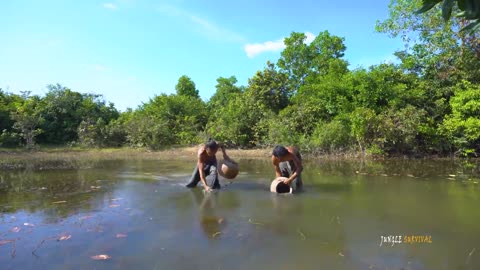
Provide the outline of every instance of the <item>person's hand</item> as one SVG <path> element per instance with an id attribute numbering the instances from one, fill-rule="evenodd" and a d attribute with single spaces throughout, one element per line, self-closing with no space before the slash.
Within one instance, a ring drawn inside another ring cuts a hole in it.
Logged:
<path id="1" fill-rule="evenodd" d="M 288 178 L 289 179 L 284 179 L 283 182 L 284 183 L 290 186 L 290 185 L 292 181 L 292 179 Z"/>
<path id="2" fill-rule="evenodd" d="M 205 188 L 205 192 L 210 192 L 211 190 L 212 189 L 208 186 L 203 187 Z"/>

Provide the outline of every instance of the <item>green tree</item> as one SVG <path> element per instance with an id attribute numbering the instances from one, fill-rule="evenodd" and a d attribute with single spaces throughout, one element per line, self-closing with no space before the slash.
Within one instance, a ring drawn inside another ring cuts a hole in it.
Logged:
<path id="1" fill-rule="evenodd" d="M 131 146 L 138 147 L 147 147 L 151 149 L 157 149 L 174 144 L 175 142 L 175 134 L 169 130 L 168 124 L 165 120 L 158 116 L 147 113 L 142 110 L 137 110 L 129 116 L 124 125 L 127 134 L 126 139 Z"/>
<path id="2" fill-rule="evenodd" d="M 440 80 L 449 85 L 454 85 L 466 77 L 470 81 L 480 81 L 480 50 L 478 34 L 457 31 L 468 22 L 457 16 L 446 22 L 438 15 L 442 13 L 442 7 L 436 6 L 427 13 L 418 14 L 414 12 L 422 7 L 422 0 L 391 0 L 389 7 L 389 18 L 381 22 L 377 22 L 376 28 L 377 32 L 387 33 L 393 37 L 401 36 L 407 47 L 405 51 L 397 53 L 405 67 L 413 71 L 417 71 L 420 75 L 433 80 Z M 458 11 L 458 7 L 452 6 L 454 12 Z"/>
<path id="3" fill-rule="evenodd" d="M 352 135 L 355 139 L 360 151 L 364 152 L 373 145 L 377 145 L 383 143 L 378 135 L 379 133 L 381 122 L 378 118 L 376 114 L 372 109 L 360 107 L 357 107 L 350 115 L 351 125 L 351 129 Z"/>
<path id="4" fill-rule="evenodd" d="M 244 93 L 240 93 L 232 96 L 225 106 L 217 108 L 215 112 L 216 117 L 209 121 L 207 128 L 208 134 L 222 141 L 240 146 L 251 146 L 255 144 L 255 134 L 257 123 L 262 119 L 263 111 L 257 107 L 257 104 L 251 97 Z"/>
<path id="5" fill-rule="evenodd" d="M 418 81 L 416 77 L 405 73 L 395 65 L 391 64 L 382 64 L 372 66 L 368 69 L 357 69 L 351 73 L 352 91 L 353 100 L 355 107 L 361 107 L 373 109 L 377 114 L 389 108 L 394 108 L 399 109 L 404 107 L 408 104 L 418 104 L 423 97 L 424 92 L 417 88 Z"/>
<path id="6" fill-rule="evenodd" d="M 286 47 L 281 53 L 281 56 L 277 63 L 281 70 L 287 73 L 291 84 L 290 86 L 294 92 L 302 85 L 305 79 L 311 71 L 312 61 L 312 53 L 309 47 L 305 42 L 307 37 L 304 33 L 292 32 L 290 36 L 284 39 L 284 43 Z"/>
<path id="7" fill-rule="evenodd" d="M 408 105 L 404 108 L 398 109 L 390 108 L 376 117 L 381 124 L 378 126 L 380 127 L 377 141 L 382 143 L 377 145 L 379 148 L 388 153 L 415 154 L 419 153 L 423 150 L 423 140 L 427 134 L 423 134 L 428 130 L 429 124 L 425 110 Z"/>
<path id="8" fill-rule="evenodd" d="M 242 87 L 236 86 L 237 80 L 235 76 L 228 77 L 230 78 L 221 77 L 217 78 L 216 91 L 210 99 L 208 103 L 209 108 L 215 110 L 216 107 L 221 106 L 225 106 L 230 99 L 236 94 L 242 93 Z"/>
<path id="9" fill-rule="evenodd" d="M 178 82 L 175 87 L 177 95 L 188 96 L 196 98 L 199 98 L 199 93 L 197 89 L 196 88 L 195 84 L 188 76 L 184 75 L 179 78 Z"/>
<path id="10" fill-rule="evenodd" d="M 116 119 L 119 114 L 112 103 L 107 106 L 101 95 L 91 94 L 81 94 L 61 85 L 48 85 L 49 90 L 43 99 L 40 108 L 40 114 L 44 117 L 45 121 L 41 128 L 45 131 L 39 137 L 39 142 L 51 144 L 63 144 L 76 141 L 78 140 L 78 128 L 82 120 L 91 123 L 96 123 L 101 117 L 107 125 L 112 119 Z"/>
<path id="11" fill-rule="evenodd" d="M 11 117 L 13 113 L 17 111 L 17 107 L 21 105 L 23 101 L 22 97 L 18 95 L 5 92 L 0 88 L 0 145 L 6 147 L 4 146 L 12 147 L 18 145 L 20 141 L 20 139 L 16 131 L 14 130 L 13 126 L 15 122 L 13 118 Z"/>
<path id="12" fill-rule="evenodd" d="M 41 128 L 45 131 L 39 138 L 39 142 L 51 144 L 62 144 L 78 140 L 77 139 L 77 130 L 78 126 L 82 120 L 79 114 L 82 101 L 82 97 L 80 93 L 75 92 L 58 84 L 54 85 L 48 85 L 47 87 L 49 91 L 42 100 L 42 104 L 40 108 L 42 116 L 44 117 L 45 121 Z"/>
<path id="13" fill-rule="evenodd" d="M 401 36 L 407 45 L 405 50 L 395 53 L 402 62 L 400 66 L 406 73 L 419 76 L 414 85 L 416 93 L 422 93 L 421 97 L 412 100 L 408 103 L 425 110 L 428 125 L 422 125 L 420 135 L 421 139 L 419 144 L 425 151 L 434 152 L 446 152 L 451 151 L 450 145 L 456 140 L 454 136 L 445 137 L 444 117 L 452 113 L 450 98 L 452 98 L 458 84 L 465 80 L 473 84 L 480 84 L 480 50 L 478 33 L 467 31 L 458 31 L 469 23 L 464 17 L 458 16 L 449 18 L 451 14 L 455 14 L 463 10 L 462 4 L 473 3 L 473 1 L 461 1 L 459 6 L 455 5 L 455 1 L 445 1 L 443 5 L 437 5 L 440 1 L 423 1 L 392 0 L 389 7 L 390 15 L 384 22 L 377 22 L 376 30 L 380 32 L 389 33 L 392 37 Z M 421 7 L 430 3 L 430 6 Z"/>
<path id="14" fill-rule="evenodd" d="M 313 119 L 329 121 L 342 112 L 347 112 L 351 110 L 352 98 L 352 74 L 331 72 L 330 73 L 323 75 L 310 76 L 308 82 L 302 86 L 296 96 L 292 99 L 294 104 L 299 104 L 301 108 L 304 108 L 304 113 L 312 113 L 312 115 L 303 115 L 299 118 L 308 119 L 312 119 L 312 122 L 302 124 L 304 133 L 311 134 L 317 123 Z"/>
<path id="15" fill-rule="evenodd" d="M 133 124 L 132 119 L 134 112 L 130 107 L 126 111 L 121 113 L 117 119 L 114 119 L 109 122 L 106 127 L 104 136 L 105 140 L 104 142 L 106 146 L 113 147 L 119 147 L 127 143 L 127 139 L 128 135 L 129 125 Z"/>
<path id="16" fill-rule="evenodd" d="M 253 99 L 266 110 L 270 110 L 275 113 L 277 113 L 289 104 L 289 99 L 292 94 L 288 86 L 288 79 L 286 74 L 280 72 L 276 69 L 275 65 L 268 61 L 263 71 L 257 71 L 255 75 L 249 80 L 249 83 L 246 89 L 246 94 L 252 96 Z"/>
<path id="17" fill-rule="evenodd" d="M 347 62 L 342 58 L 346 49 L 343 38 L 332 35 L 327 31 L 321 32 L 310 44 L 305 44 L 306 34 L 293 32 L 285 41 L 286 48 L 282 52 L 278 63 L 280 74 L 286 74 L 284 78 L 276 76 L 286 81 L 279 80 L 288 90 L 280 97 L 289 97 L 288 103 L 284 102 L 287 106 L 280 106 L 280 110 L 273 111 L 278 112 L 278 116 L 273 117 L 268 125 L 268 143 L 279 142 L 293 144 L 307 144 L 318 123 L 322 121 L 329 121 L 339 113 L 349 108 L 351 101 L 349 81 L 344 79 L 348 76 Z M 272 73 L 273 67 L 269 66 L 263 73 L 267 74 Z"/>
<path id="18" fill-rule="evenodd" d="M 85 146 L 92 147 L 92 146 L 96 147 L 100 147 L 106 145 L 107 140 L 107 136 L 106 123 L 102 118 L 98 118 L 96 121 L 92 119 L 86 119 L 81 121 L 78 127 L 78 133 L 79 143 Z"/>
<path id="19" fill-rule="evenodd" d="M 14 107 L 11 96 L 0 88 L 0 131 L 7 130 L 11 130 L 11 129 L 13 125 L 13 121 L 10 117 L 11 112 L 12 112 Z"/>
<path id="20" fill-rule="evenodd" d="M 40 98 L 37 96 L 30 96 L 30 92 L 24 92 L 23 97 L 23 102 L 17 108 L 15 112 L 12 112 L 11 117 L 15 122 L 13 128 L 18 131 L 20 136 L 25 142 L 25 146 L 29 149 L 33 149 L 35 145 L 35 138 L 43 131 L 39 128 L 44 120 L 41 116 L 38 109 L 40 102 Z"/>
<path id="21" fill-rule="evenodd" d="M 205 103 L 198 98 L 182 95 L 163 95 L 156 96 L 147 103 L 142 106 L 140 116 L 147 117 L 148 121 L 154 121 L 157 128 L 165 127 L 171 135 L 167 136 L 170 138 L 168 142 L 162 142 L 166 145 L 179 144 L 187 144 L 196 143 L 203 139 L 198 136 L 204 131 L 207 120 L 207 109 Z M 163 146 L 163 145 L 158 145 L 158 147 Z"/>
<path id="22" fill-rule="evenodd" d="M 351 148 L 353 138 L 352 138 L 350 129 L 351 125 L 349 119 L 343 116 L 339 116 L 329 122 L 322 121 L 318 122 L 316 127 L 311 137 L 311 142 L 312 146 L 316 148 L 314 151 L 318 152 L 322 151 L 328 153 L 334 153 L 338 151 L 345 151 Z"/>
<path id="23" fill-rule="evenodd" d="M 320 33 L 310 44 L 306 44 L 306 36 L 304 33 L 292 32 L 290 37 L 285 38 L 284 42 L 286 47 L 282 52 L 277 64 L 281 70 L 287 74 L 289 79 L 291 91 L 295 94 L 304 83 L 307 77 L 312 74 L 323 74 L 327 73 L 331 66 L 335 66 L 343 72 L 347 71 L 347 63 L 341 59 L 344 55 L 346 48 L 344 44 L 344 38 L 331 35 L 327 30 Z M 334 65 L 332 62 L 336 62 Z"/>
<path id="24" fill-rule="evenodd" d="M 451 114 L 446 116 L 441 129 L 451 140 L 456 148 L 457 149 L 464 154 L 480 153 L 480 87 L 464 81 L 456 87 L 454 96 L 450 99 L 450 103 L 452 110 Z"/>
<path id="25" fill-rule="evenodd" d="M 226 141 L 239 146 L 249 146 L 269 144 L 268 135 L 271 121 L 275 118 L 275 115 L 289 104 L 289 99 L 291 95 L 288 85 L 288 79 L 286 74 L 278 71 L 273 63 L 267 62 L 267 66 L 262 71 L 258 71 L 249 81 L 248 85 L 244 91 L 232 91 L 228 94 L 228 98 L 223 99 L 223 106 L 212 107 L 212 116 L 209 121 L 208 126 L 208 133 L 221 140 Z"/>

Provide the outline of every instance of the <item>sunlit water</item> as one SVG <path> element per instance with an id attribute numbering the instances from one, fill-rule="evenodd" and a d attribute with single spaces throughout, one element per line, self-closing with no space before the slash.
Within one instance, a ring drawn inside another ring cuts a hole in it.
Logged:
<path id="1" fill-rule="evenodd" d="M 477 164 L 459 164 L 453 161 L 322 162 L 306 162 L 304 174 L 305 193 L 293 195 L 278 195 L 269 192 L 269 185 L 274 176 L 272 164 L 261 160 L 240 160 L 241 172 L 233 182 L 222 179 L 223 191 L 205 195 L 200 187 L 189 189 L 184 187 L 193 169 L 194 162 L 182 160 L 174 161 L 105 161 L 90 169 L 75 170 L 15 171 L 0 172 L 0 269 L 436 269 L 480 269 L 480 191 Z M 381 243 L 381 236 L 431 236 L 431 243 Z M 108 260 L 93 260 L 95 255 L 109 255 Z"/>

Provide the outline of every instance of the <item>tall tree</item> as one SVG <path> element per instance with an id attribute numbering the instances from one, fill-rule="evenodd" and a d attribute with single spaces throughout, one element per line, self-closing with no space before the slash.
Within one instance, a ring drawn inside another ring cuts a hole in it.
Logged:
<path id="1" fill-rule="evenodd" d="M 245 93 L 253 98 L 259 106 L 267 110 L 270 110 L 277 113 L 289 104 L 289 99 L 292 93 L 288 86 L 288 79 L 287 75 L 278 71 L 273 63 L 268 61 L 263 71 L 258 71 L 249 81 L 249 83 Z"/>
<path id="2" fill-rule="evenodd" d="M 155 132 L 162 134 L 168 133 L 169 135 L 165 137 L 169 140 L 158 140 L 162 143 L 156 147 L 175 144 L 184 144 L 197 143 L 199 139 L 199 133 L 204 130 L 207 120 L 206 106 L 202 100 L 191 96 L 179 95 L 167 95 L 163 94 L 153 98 L 147 103 L 143 105 L 140 111 L 140 115 L 146 119 L 155 123 L 158 128 Z"/>
<path id="3" fill-rule="evenodd" d="M 338 69 L 339 72 L 347 72 L 347 62 L 341 59 L 344 55 L 346 48 L 344 44 L 344 38 L 332 35 L 327 31 L 321 32 L 309 45 L 306 42 L 307 37 L 304 33 L 292 32 L 290 36 L 284 40 L 286 47 L 282 52 L 277 64 L 283 72 L 289 75 L 290 87 L 295 94 L 303 84 L 308 76 L 328 73 L 328 70 L 332 68 Z"/>
<path id="4" fill-rule="evenodd" d="M 177 94 L 177 95 L 188 96 L 192 97 L 199 98 L 199 93 L 197 89 L 196 88 L 195 84 L 188 76 L 184 75 L 179 78 L 178 82 L 175 87 Z"/>
<path id="5" fill-rule="evenodd" d="M 303 83 L 305 79 L 310 72 L 312 59 L 311 51 L 309 47 L 306 43 L 307 36 L 303 33 L 296 32 L 292 32 L 290 36 L 284 39 L 284 43 L 286 47 L 281 53 L 281 56 L 277 63 L 281 70 L 287 73 L 289 77 L 291 84 L 290 86 L 295 93 Z"/>
<path id="6" fill-rule="evenodd" d="M 464 19 L 459 17 L 452 17 L 447 23 L 441 17 L 442 6 L 435 6 L 428 12 L 419 14 L 414 12 L 422 8 L 422 0 L 391 0 L 389 7 L 389 16 L 386 20 L 377 22 L 376 28 L 377 32 L 387 33 L 393 37 L 400 36 L 405 42 L 406 50 L 397 54 L 406 68 L 430 79 L 440 80 L 449 85 L 453 85 L 465 77 L 470 81 L 479 81 L 480 75 L 480 52 L 479 37 L 477 33 L 458 31 L 468 22 Z M 455 6 L 450 6 L 454 13 L 460 10 Z"/>
<path id="7" fill-rule="evenodd" d="M 455 147 L 464 154 L 480 153 L 480 86 L 469 83 L 465 81 L 455 87 L 455 95 L 450 100 L 450 104 L 452 108 L 452 112 L 446 116 L 441 129 L 450 139 Z"/>
<path id="8" fill-rule="evenodd" d="M 100 117 L 107 125 L 113 119 L 118 118 L 119 113 L 111 103 L 107 106 L 101 95 L 91 94 L 81 94 L 61 85 L 57 84 L 48 86 L 49 90 L 41 102 L 40 111 L 45 120 L 42 126 L 44 132 L 39 137 L 39 142 L 53 144 L 62 144 L 77 141 L 78 137 L 78 128 L 80 123 L 84 121 L 96 123 Z"/>
<path id="9" fill-rule="evenodd" d="M 14 126 L 13 124 L 14 129 L 18 130 L 21 138 L 25 139 L 25 144 L 28 149 L 32 149 L 35 145 L 35 137 L 43 131 L 39 128 L 43 121 L 43 119 L 39 111 L 40 98 L 37 96 L 30 96 L 30 92 L 25 92 L 23 96 L 23 100 L 22 104 L 18 106 L 16 111 L 12 112 L 11 117 L 15 121 Z"/>
<path id="10" fill-rule="evenodd" d="M 217 106 L 225 106 L 229 99 L 231 99 L 233 94 L 238 94 L 242 92 L 242 87 L 236 86 L 237 80 L 235 76 L 230 76 L 229 78 L 221 77 L 217 78 L 216 91 L 210 99 L 208 103 L 209 107 L 213 108 Z"/>
<path id="11" fill-rule="evenodd" d="M 4 92 L 0 87 L 0 133 L 4 131 L 11 131 L 13 127 L 14 121 L 11 117 L 11 113 L 16 110 L 17 105 L 21 103 L 22 99 L 21 96 Z"/>

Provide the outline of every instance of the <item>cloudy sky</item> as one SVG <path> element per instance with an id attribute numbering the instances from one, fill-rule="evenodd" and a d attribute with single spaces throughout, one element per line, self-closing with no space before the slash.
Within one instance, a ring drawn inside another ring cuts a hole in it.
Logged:
<path id="1" fill-rule="evenodd" d="M 326 29 L 332 34 L 344 37 L 347 48 L 346 57 L 352 69 L 361 66 L 365 67 L 394 59 L 393 52 L 403 47 L 401 42 L 374 32 L 375 21 L 387 18 L 388 1 L 368 0 L 361 1 L 353 0 L 338 1 L 314 0 L 287 1 L 283 0 L 233 1 L 205 0 L 109 0 L 105 1 L 35 0 L 0 0 L 0 38 L 0 88 L 13 93 L 27 90 L 40 95 L 46 93 L 46 84 L 59 83 L 77 92 L 102 94 L 107 101 L 113 102 L 118 109 L 134 108 L 158 94 L 175 92 L 175 85 L 180 76 L 187 75 L 195 82 L 202 98 L 207 101 L 215 91 L 216 79 L 220 77 L 236 76 L 240 85 L 245 85 L 257 70 L 263 69 L 267 60 L 276 62 L 283 47 L 283 39 L 293 31 L 307 33 L 307 42 Z"/>

